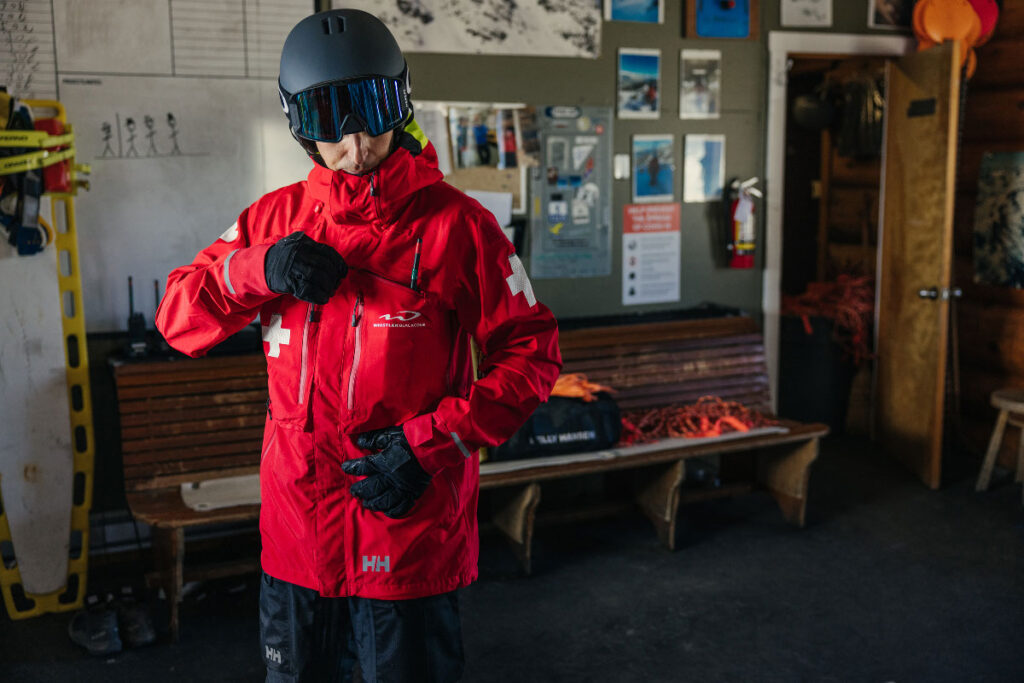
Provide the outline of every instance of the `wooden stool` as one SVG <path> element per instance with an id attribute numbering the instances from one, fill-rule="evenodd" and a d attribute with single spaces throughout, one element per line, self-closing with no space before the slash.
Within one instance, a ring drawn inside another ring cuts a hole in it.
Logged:
<path id="1" fill-rule="evenodd" d="M 988 488 L 996 458 L 999 452 L 1007 423 L 1022 430 L 1018 451 L 1017 466 L 1015 477 L 1015 482 L 1024 482 L 1024 389 L 1001 389 L 992 393 L 990 401 L 992 405 L 1000 411 L 994 428 L 977 482 L 976 491 L 983 491 Z M 1022 491 L 1022 502 L 1024 502 L 1024 491 Z"/>

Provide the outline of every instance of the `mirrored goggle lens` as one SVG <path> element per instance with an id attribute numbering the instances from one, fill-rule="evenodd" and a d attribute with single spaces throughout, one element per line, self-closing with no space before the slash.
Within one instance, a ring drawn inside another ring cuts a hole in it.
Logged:
<path id="1" fill-rule="evenodd" d="M 303 136 L 314 140 L 338 142 L 345 133 L 365 130 L 374 137 L 394 128 L 404 120 L 409 112 L 403 94 L 403 83 L 397 79 L 381 78 L 372 78 L 344 84 L 321 86 L 304 91 L 295 95 L 299 133 Z"/>
<path id="2" fill-rule="evenodd" d="M 395 79 L 375 78 L 349 83 L 346 87 L 352 110 L 365 124 L 368 134 L 375 136 L 392 129 L 404 120 L 408 113 L 407 107 L 402 96 L 402 83 Z"/>
<path id="3" fill-rule="evenodd" d="M 340 119 L 337 115 L 336 97 L 333 86 L 322 86 L 301 92 L 295 95 L 296 112 L 298 117 L 297 125 L 299 134 L 309 139 L 321 141 L 338 141 L 341 137 Z"/>

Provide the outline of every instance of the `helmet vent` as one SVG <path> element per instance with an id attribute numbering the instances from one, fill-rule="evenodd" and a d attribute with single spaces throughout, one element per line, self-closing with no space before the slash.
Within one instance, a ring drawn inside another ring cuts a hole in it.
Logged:
<path id="1" fill-rule="evenodd" d="M 335 16 L 333 26 L 330 18 L 325 18 L 322 20 L 323 34 L 342 33 L 345 31 L 345 18 L 342 16 Z"/>

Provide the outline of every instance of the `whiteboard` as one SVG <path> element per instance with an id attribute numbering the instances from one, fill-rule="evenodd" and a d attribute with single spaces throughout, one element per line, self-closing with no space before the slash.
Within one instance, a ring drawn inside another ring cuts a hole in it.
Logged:
<path id="1" fill-rule="evenodd" d="M 134 277 L 136 311 L 143 313 L 151 327 L 155 311 L 154 280 L 162 292 L 171 269 L 188 263 L 237 219 L 239 213 L 266 192 L 304 179 L 313 164 L 290 135 L 275 87 L 281 48 L 290 29 L 314 8 L 310 0 L 26 0 L 18 3 L 0 3 L 0 16 L 13 39 L 0 42 L 0 73 L 14 88 L 16 97 L 60 99 L 77 134 L 77 162 L 92 165 L 91 191 L 80 193 L 76 201 L 85 320 L 89 333 L 126 330 L 128 314 L 127 276 Z"/>
<path id="2" fill-rule="evenodd" d="M 127 276 L 134 276 L 136 311 L 143 313 L 151 327 L 155 312 L 154 279 L 162 292 L 171 269 L 188 263 L 236 221 L 238 214 L 265 192 L 304 179 L 313 164 L 291 136 L 277 100 L 275 83 L 267 80 L 120 76 L 60 76 L 62 100 L 75 127 L 79 161 L 92 165 L 91 190 L 80 194 L 76 204 L 85 315 L 89 331 L 126 330 L 128 314 Z"/>

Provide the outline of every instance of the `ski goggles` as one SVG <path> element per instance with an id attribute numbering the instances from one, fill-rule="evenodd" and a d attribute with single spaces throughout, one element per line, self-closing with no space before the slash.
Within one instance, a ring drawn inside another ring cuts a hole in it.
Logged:
<path id="1" fill-rule="evenodd" d="M 405 79 L 373 77 L 358 80 L 317 86 L 292 95 L 279 88 L 282 106 L 289 119 L 292 130 L 301 137 L 320 142 L 339 142 L 344 135 L 364 131 L 375 137 L 394 129 L 411 115 L 412 111 Z"/>

